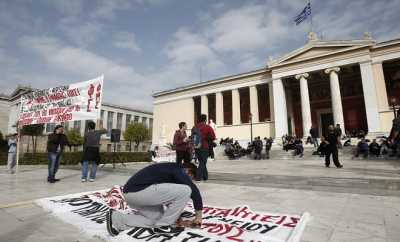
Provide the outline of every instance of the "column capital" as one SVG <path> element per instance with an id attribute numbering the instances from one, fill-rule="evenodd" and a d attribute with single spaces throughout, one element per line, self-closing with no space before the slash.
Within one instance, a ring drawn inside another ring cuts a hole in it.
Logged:
<path id="1" fill-rule="evenodd" d="M 309 74 L 308 73 L 301 73 L 303 74 L 299 74 L 294 77 L 298 80 L 300 80 L 303 76 L 306 80 L 309 76 Z"/>
<path id="2" fill-rule="evenodd" d="M 335 67 L 326 69 L 325 70 L 324 72 L 327 74 L 330 74 L 332 72 L 336 72 L 336 73 L 340 71 L 340 67 Z"/>

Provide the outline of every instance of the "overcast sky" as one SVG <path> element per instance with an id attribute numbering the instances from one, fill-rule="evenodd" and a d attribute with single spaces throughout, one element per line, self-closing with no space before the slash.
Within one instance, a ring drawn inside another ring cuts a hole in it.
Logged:
<path id="1" fill-rule="evenodd" d="M 44 88 L 87 80 L 105 74 L 104 101 L 148 110 L 152 109 L 152 93 L 193 83 L 200 82 L 200 75 L 204 81 L 223 76 L 254 70 L 265 66 L 269 55 L 276 58 L 305 44 L 310 27 L 307 21 L 296 27 L 292 19 L 304 8 L 307 1 L 301 0 L 107 0 L 0 0 L 0 92 L 10 94 L 18 84 Z M 312 5 L 314 30 L 324 39 L 361 39 L 364 31 L 369 31 L 376 40 L 380 41 L 400 37 L 400 0 L 313 0 Z"/>

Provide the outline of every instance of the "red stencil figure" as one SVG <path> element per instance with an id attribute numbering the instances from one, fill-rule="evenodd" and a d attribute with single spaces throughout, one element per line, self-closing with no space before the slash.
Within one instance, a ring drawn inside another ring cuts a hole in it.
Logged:
<path id="1" fill-rule="evenodd" d="M 94 85 L 92 84 L 90 84 L 90 86 L 88 90 L 88 95 L 89 97 L 87 105 L 87 112 L 91 112 L 90 108 L 90 104 L 93 99 L 92 96 L 94 92 Z"/>
<path id="2" fill-rule="evenodd" d="M 100 102 L 101 92 L 101 87 L 102 87 L 100 83 L 99 83 L 97 87 L 96 100 L 95 110 L 96 109 L 98 109 L 98 106 Z"/>

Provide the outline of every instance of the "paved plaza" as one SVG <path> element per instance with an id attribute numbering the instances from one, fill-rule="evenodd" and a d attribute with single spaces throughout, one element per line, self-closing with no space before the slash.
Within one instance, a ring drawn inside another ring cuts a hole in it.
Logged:
<path id="1" fill-rule="evenodd" d="M 199 184 L 205 203 L 210 205 L 231 206 L 247 203 L 252 210 L 280 213 L 301 214 L 308 211 L 312 218 L 307 225 L 302 238 L 304 242 L 368 241 L 375 242 L 400 242 L 400 162 L 395 160 L 390 161 L 374 160 L 343 160 L 344 169 L 325 168 L 321 159 L 294 159 L 292 160 L 263 160 L 259 161 L 247 160 L 221 160 L 209 162 L 210 180 Z M 22 166 L 18 175 L 7 174 L 3 166 L 0 175 L 0 187 L 2 195 L 0 199 L 0 241 L 81 241 L 99 241 L 99 238 L 90 238 L 71 224 L 67 224 L 56 218 L 35 204 L 33 200 L 40 198 L 109 188 L 113 185 L 124 184 L 131 174 L 147 164 L 146 163 L 129 164 L 126 168 L 118 165 L 115 170 L 108 166 L 99 170 L 96 183 L 81 183 L 79 166 L 73 167 L 62 167 L 58 174 L 61 181 L 55 184 L 46 183 L 47 166 Z"/>

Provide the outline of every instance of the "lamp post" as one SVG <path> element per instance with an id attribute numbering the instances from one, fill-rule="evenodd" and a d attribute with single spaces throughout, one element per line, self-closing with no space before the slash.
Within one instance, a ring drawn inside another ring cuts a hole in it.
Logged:
<path id="1" fill-rule="evenodd" d="M 395 109 L 396 101 L 397 101 L 395 97 L 392 97 L 391 100 L 391 102 L 394 114 L 394 118 L 396 118 L 396 107 Z"/>
<path id="2" fill-rule="evenodd" d="M 250 128 L 251 142 L 253 141 L 253 130 L 252 123 L 253 125 L 252 120 L 253 115 L 251 113 L 249 114 Z"/>

